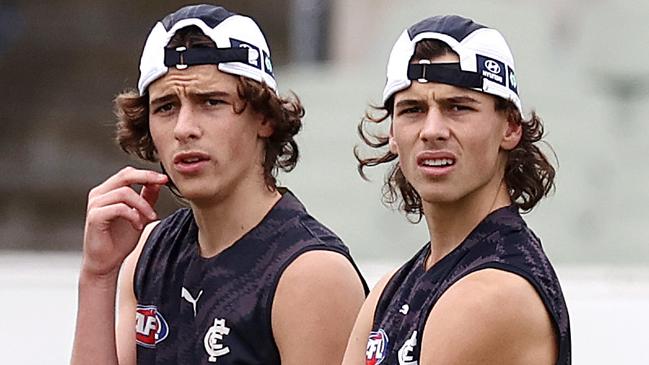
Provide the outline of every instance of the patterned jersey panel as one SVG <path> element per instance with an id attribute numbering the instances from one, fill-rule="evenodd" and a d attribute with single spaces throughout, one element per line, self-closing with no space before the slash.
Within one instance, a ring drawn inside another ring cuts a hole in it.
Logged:
<path id="1" fill-rule="evenodd" d="M 478 270 L 489 268 L 505 270 L 521 276 L 530 282 L 538 292 L 553 320 L 559 344 L 558 365 L 570 364 L 570 328 L 567 308 L 556 274 L 543 250 L 539 240 L 526 225 L 515 205 L 494 211 L 483 220 L 459 246 L 426 271 L 425 263 L 430 251 L 430 243 L 426 245 L 409 261 L 400 268 L 390 280 L 382 293 L 376 308 L 373 327 L 367 347 L 367 364 L 402 364 L 416 365 L 419 360 L 421 337 L 430 311 L 448 288 L 463 277 Z"/>
<path id="2" fill-rule="evenodd" d="M 138 302 L 138 342 L 137 352 L 138 364 L 262 364 L 267 365 L 280 364 L 280 356 L 273 337 L 271 322 L 272 304 L 276 287 L 283 272 L 300 254 L 313 250 L 325 250 L 338 252 L 346 257 L 354 264 L 347 248 L 338 237 L 310 216 L 300 201 L 287 191 L 261 222 L 231 246 L 213 257 L 205 258 L 200 255 L 197 242 L 198 230 L 190 209 L 181 209 L 160 223 L 152 233 L 144 248 L 137 266 L 134 285 Z M 150 321 L 149 327 L 139 325 Z M 144 345 L 139 337 L 148 341 Z"/>

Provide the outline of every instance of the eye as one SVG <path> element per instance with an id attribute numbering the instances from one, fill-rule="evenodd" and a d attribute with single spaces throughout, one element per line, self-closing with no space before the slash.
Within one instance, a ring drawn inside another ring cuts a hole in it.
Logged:
<path id="1" fill-rule="evenodd" d="M 412 106 L 414 107 L 409 107 L 401 109 L 398 111 L 397 115 L 410 115 L 424 112 L 424 110 L 422 107 L 418 106 Z"/>
<path id="2" fill-rule="evenodd" d="M 206 99 L 205 103 L 210 106 L 215 106 L 223 104 L 226 104 L 226 101 L 222 99 L 218 99 L 210 98 L 211 99 Z"/>
<path id="3" fill-rule="evenodd" d="M 450 104 L 449 107 L 448 107 L 451 112 L 459 112 L 474 111 L 475 109 L 469 106 L 461 104 Z"/>
<path id="4" fill-rule="evenodd" d="M 163 113 L 165 113 L 171 111 L 174 107 L 173 103 L 166 103 L 164 104 L 163 104 L 154 109 L 154 114 Z"/>

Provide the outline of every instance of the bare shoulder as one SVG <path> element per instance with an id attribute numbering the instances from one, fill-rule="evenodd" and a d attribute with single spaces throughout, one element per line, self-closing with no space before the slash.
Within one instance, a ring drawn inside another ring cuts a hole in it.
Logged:
<path id="1" fill-rule="evenodd" d="M 344 256 L 337 252 L 316 250 L 307 252 L 301 255 L 286 268 L 279 281 L 273 302 L 271 320 L 273 332 L 283 364 L 327 364 L 340 362 L 355 319 L 364 299 L 364 291 L 362 283 L 351 262 Z"/>
<path id="2" fill-rule="evenodd" d="M 395 269 L 382 277 L 375 285 L 363 304 L 355 322 L 353 330 L 349 338 L 343 361 L 343 365 L 356 365 L 365 364 L 366 354 L 366 347 L 369 335 L 371 331 L 375 312 L 378 302 L 387 284 L 398 269 Z"/>
<path id="3" fill-rule="evenodd" d="M 444 293 L 431 312 L 427 320 L 423 335 L 421 356 L 422 364 L 433 364 L 432 359 L 448 364 L 555 364 L 557 355 L 557 344 L 551 318 L 535 288 L 523 277 L 506 271 L 494 269 L 484 269 L 468 275 L 454 284 Z"/>
<path id="4" fill-rule="evenodd" d="M 364 297 L 364 291 L 362 283 L 355 269 L 349 260 L 340 253 L 322 250 L 314 250 L 302 254 L 289 265 L 281 276 L 276 291 L 273 306 L 273 315 L 275 314 L 278 304 L 285 307 L 293 307 L 297 310 L 305 304 L 299 301 L 311 302 L 315 299 L 319 299 L 323 302 L 337 301 L 338 296 L 342 303 L 345 297 L 357 303 L 359 308 Z M 341 308 L 336 309 L 353 309 L 356 315 L 358 308 L 348 308 L 341 303 Z"/>
<path id="5" fill-rule="evenodd" d="M 399 269 L 394 269 L 381 277 L 374 286 L 371 290 L 363 305 L 363 310 L 368 312 L 364 314 L 368 317 L 370 327 L 375 313 L 376 308 L 383 292 L 385 288 L 390 280 Z M 368 335 L 370 330 L 372 328 L 368 328 Z"/>
<path id="6" fill-rule="evenodd" d="M 143 230 L 136 247 L 126 258 L 122 266 L 120 274 L 120 283 L 126 284 L 123 280 L 127 280 L 132 287 L 132 282 L 135 269 L 136 266 L 144 246 L 149 236 L 153 230 L 161 221 L 155 221 L 148 224 Z"/>
<path id="7" fill-rule="evenodd" d="M 158 220 L 147 225 L 143 231 L 136 247 L 125 260 L 122 266 L 119 278 L 118 299 L 118 306 L 116 336 L 116 342 L 118 357 L 121 364 L 135 364 L 135 324 L 137 301 L 135 297 L 133 282 L 135 270 L 139 258 L 143 248 L 150 234 L 159 222 Z"/>
<path id="8" fill-rule="evenodd" d="M 135 303 L 135 296 L 133 284 L 135 269 L 144 246 L 150 234 L 160 221 L 155 221 L 148 224 L 144 229 L 135 248 L 125 259 L 120 272 L 119 278 L 118 299 L 119 307 L 121 308 L 123 303 Z"/>
<path id="9" fill-rule="evenodd" d="M 358 276 L 354 268 L 349 259 L 340 253 L 328 250 L 312 250 L 304 253 L 297 257 L 287 268 L 282 276 L 282 279 L 294 276 L 304 276 L 308 277 L 315 276 L 319 276 L 324 273 L 340 278 L 348 275 L 356 279 Z M 332 270 L 342 270 L 340 273 L 332 272 Z"/>

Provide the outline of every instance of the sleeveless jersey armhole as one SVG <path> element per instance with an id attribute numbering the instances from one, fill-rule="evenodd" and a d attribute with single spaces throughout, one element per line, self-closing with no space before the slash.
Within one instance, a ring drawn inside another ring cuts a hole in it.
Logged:
<path id="1" fill-rule="evenodd" d="M 372 317 L 372 328 L 374 328 L 380 324 L 380 318 L 382 318 L 390 304 L 389 298 L 397 291 L 400 286 L 394 283 L 402 283 L 404 279 L 413 268 L 414 265 L 417 265 L 422 255 L 427 256 L 427 251 L 430 243 L 427 243 L 409 260 L 397 269 L 392 271 L 390 278 L 385 283 L 378 297 L 377 303 L 374 308 L 374 313 Z"/>
<path id="2" fill-rule="evenodd" d="M 563 337 L 560 330 L 559 319 L 556 312 L 553 308 L 551 299 L 548 296 L 543 290 L 541 284 L 529 273 L 515 266 L 497 262 L 491 262 L 477 266 L 466 272 L 461 276 L 450 282 L 433 303 L 428 307 L 424 316 L 422 317 L 425 324 L 431 312 L 436 303 L 444 294 L 450 288 L 461 279 L 466 276 L 479 271 L 487 269 L 493 269 L 505 271 L 519 276 L 526 280 L 535 290 L 541 299 L 546 310 L 552 319 L 552 325 L 556 338 L 558 350 L 558 360 L 565 356 L 566 349 L 562 342 Z M 420 327 L 423 328 L 423 327 L 420 323 Z"/>
<path id="3" fill-rule="evenodd" d="M 560 328 L 560 319 L 556 316 L 558 315 L 556 310 L 552 304 L 552 300 L 544 290 L 541 284 L 532 274 L 521 269 L 515 266 L 497 262 L 492 262 L 481 265 L 466 273 L 466 275 L 485 269 L 495 269 L 505 271 L 519 276 L 526 280 L 534 289 L 541 299 L 546 310 L 552 319 L 552 326 L 556 337 L 558 352 L 558 359 L 561 359 L 566 351 L 565 347 L 562 342 L 562 336 Z M 455 283 L 451 283 L 447 289 Z"/>
<path id="4" fill-rule="evenodd" d="M 370 328 L 375 328 L 380 322 L 379 318 L 383 316 L 389 305 L 389 300 L 386 300 L 386 296 L 392 295 L 391 290 L 394 286 L 393 282 L 398 278 L 403 271 L 403 267 L 401 267 L 392 274 L 390 278 L 386 282 L 382 289 L 381 287 L 381 292 L 378 297 L 377 303 L 374 307 L 374 312 L 372 316 L 372 327 Z"/>
<path id="5" fill-rule="evenodd" d="M 136 300 L 139 298 L 141 280 L 139 280 L 143 274 L 143 270 L 145 270 L 145 265 L 143 262 L 143 257 L 147 256 L 151 249 L 152 239 L 158 232 L 161 226 L 158 220 L 147 225 L 138 244 L 135 250 L 139 250 L 139 251 L 133 272 L 132 282 L 133 290 Z"/>

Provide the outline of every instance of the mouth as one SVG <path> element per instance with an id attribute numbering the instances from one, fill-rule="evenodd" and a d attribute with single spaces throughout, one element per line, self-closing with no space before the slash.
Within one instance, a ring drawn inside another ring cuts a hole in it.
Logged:
<path id="1" fill-rule="evenodd" d="M 424 159 L 420 162 L 418 163 L 422 166 L 429 167 L 449 167 L 454 165 L 456 160 L 448 158 L 435 159 L 431 158 L 432 159 Z"/>
<path id="2" fill-rule="evenodd" d="M 200 172 L 207 164 L 211 157 L 207 154 L 202 152 L 181 152 L 174 155 L 173 161 L 174 167 L 178 172 L 186 174 L 191 174 Z"/>
<path id="3" fill-rule="evenodd" d="M 173 160 L 173 164 L 184 163 L 194 163 L 205 160 L 209 160 L 211 158 L 206 153 L 200 152 L 181 152 L 174 155 Z"/>
<path id="4" fill-rule="evenodd" d="M 418 154 L 416 161 L 418 167 L 425 175 L 429 175 L 435 177 L 440 177 L 449 174 L 454 168 L 457 162 L 457 158 L 454 154 L 447 152 L 435 152 L 425 151 Z"/>
<path id="5" fill-rule="evenodd" d="M 204 160 L 203 158 L 197 157 L 190 157 L 188 158 L 183 158 L 179 159 L 176 163 L 189 164 L 198 162 Z"/>

